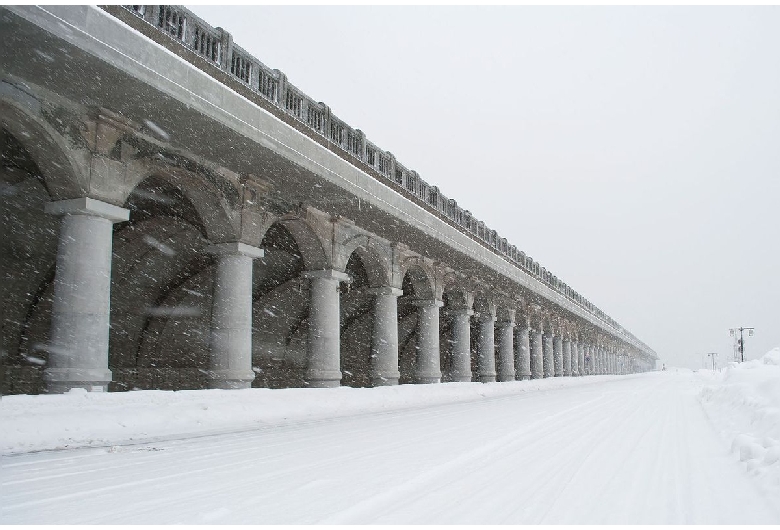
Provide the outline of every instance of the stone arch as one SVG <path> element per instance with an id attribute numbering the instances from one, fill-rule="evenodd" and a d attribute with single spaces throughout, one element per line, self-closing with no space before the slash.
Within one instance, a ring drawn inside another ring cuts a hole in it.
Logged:
<path id="1" fill-rule="evenodd" d="M 156 163 L 144 171 L 135 173 L 134 184 L 124 198 L 125 204 L 131 204 L 139 199 L 139 192 L 148 203 L 159 199 L 154 196 L 158 188 L 168 195 L 179 195 L 189 203 L 191 212 L 196 213 L 198 222 L 205 238 L 214 243 L 237 240 L 239 234 L 231 218 L 235 216 L 240 206 L 234 197 L 228 199 L 220 188 L 233 187 L 230 183 L 224 182 L 222 186 L 217 186 L 212 179 L 207 179 L 196 173 L 185 169 L 169 166 L 161 166 Z"/>
<path id="2" fill-rule="evenodd" d="M 151 171 L 138 181 L 125 198 L 124 207 L 130 209 L 130 221 L 115 228 L 109 355 L 109 366 L 113 374 L 110 390 L 120 391 L 135 388 L 178 390 L 206 388 L 206 372 L 209 367 L 209 347 L 212 292 L 215 259 L 208 251 L 214 223 L 221 213 L 210 213 L 201 194 L 209 188 L 198 183 L 196 175 L 184 176 L 181 172 Z"/>
<path id="3" fill-rule="evenodd" d="M 279 218 L 276 222 L 285 228 L 294 239 L 304 263 L 305 270 L 321 270 L 330 268 L 333 266 L 329 258 L 330 252 L 326 252 L 326 248 L 330 248 L 330 243 L 323 240 L 318 233 L 315 227 L 305 219 L 295 216 L 287 215 Z"/>
<path id="4" fill-rule="evenodd" d="M 73 147 L 74 142 L 83 141 L 78 130 L 69 131 L 72 137 L 69 141 L 40 116 L 34 114 L 15 102 L 3 97 L 0 101 L 0 127 L 12 135 L 26 150 L 39 169 L 41 179 L 51 200 L 59 200 L 83 196 L 88 192 L 83 170 L 85 161 L 79 161 Z"/>
<path id="5" fill-rule="evenodd" d="M 405 296 L 412 294 L 418 299 L 436 299 L 435 276 L 433 269 L 420 258 L 408 258 L 401 263 L 402 288 Z"/>
<path id="6" fill-rule="evenodd" d="M 359 256 L 367 274 L 370 287 L 390 286 L 391 282 L 392 268 L 392 252 L 386 245 L 382 245 L 374 239 L 365 234 L 361 234 L 351 238 L 342 244 L 342 254 L 345 260 L 344 265 L 338 269 L 345 273 L 348 261 L 355 255 Z"/>

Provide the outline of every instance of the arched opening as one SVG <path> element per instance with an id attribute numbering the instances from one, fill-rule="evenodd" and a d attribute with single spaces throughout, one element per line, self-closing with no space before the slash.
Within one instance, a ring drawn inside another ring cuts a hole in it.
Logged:
<path id="1" fill-rule="evenodd" d="M 357 252 L 353 252 L 348 260 L 345 271 L 351 277 L 351 283 L 341 283 L 341 298 L 340 302 L 341 324 L 341 359 L 342 386 L 361 387 L 371 387 L 370 372 L 370 364 L 373 318 L 374 295 L 368 291 L 370 287 L 369 276 L 363 260 Z"/>
<path id="2" fill-rule="evenodd" d="M 418 266 L 412 266 L 407 270 L 402 282 L 402 295 L 398 301 L 399 368 L 400 375 L 399 384 L 406 384 L 413 383 L 417 358 L 417 336 L 419 325 L 417 307 L 414 302 L 418 300 L 429 300 L 433 298 L 433 293 L 430 282 L 424 269 Z"/>
<path id="3" fill-rule="evenodd" d="M 141 181 L 127 198 L 124 207 L 130 210 L 130 222 L 114 226 L 111 301 L 111 328 L 109 338 L 109 365 L 114 378 L 108 390 L 156 389 L 173 390 L 206 388 L 206 372 L 209 367 L 209 346 L 214 258 L 205 250 L 209 243 L 201 217 L 183 189 L 161 176 L 153 175 Z"/>
<path id="4" fill-rule="evenodd" d="M 6 354 L 2 394 L 37 394 L 45 391 L 42 375 L 48 360 L 47 348 L 51 313 L 51 288 L 54 278 L 59 226 L 59 218 L 43 214 L 45 204 L 51 200 L 44 178 L 37 163 L 22 142 L 8 130 L 0 128 L 0 222 L 3 234 L 0 240 L 0 294 L 3 301 L 3 308 L 0 337 L 0 347 Z"/>
<path id="5" fill-rule="evenodd" d="M 459 307 L 460 298 L 459 293 L 450 291 L 445 291 L 443 295 L 443 312 L 444 318 L 440 319 L 441 334 L 440 345 L 440 367 L 442 374 L 442 382 L 452 382 L 453 353 L 455 344 L 452 330 L 453 328 L 453 322 L 451 312 L 454 307 Z"/>
<path id="6" fill-rule="evenodd" d="M 255 261 L 253 283 L 253 368 L 256 374 L 252 387 L 284 388 L 304 386 L 304 375 L 307 363 L 306 352 L 306 343 L 309 309 L 308 291 L 301 275 L 305 267 L 302 253 L 294 236 L 282 222 L 275 222 L 267 231 L 261 243 L 265 256 Z"/>

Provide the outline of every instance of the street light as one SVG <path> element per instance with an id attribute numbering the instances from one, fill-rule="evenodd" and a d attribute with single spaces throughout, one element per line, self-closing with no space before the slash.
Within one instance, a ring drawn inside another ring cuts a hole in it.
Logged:
<path id="1" fill-rule="evenodd" d="M 717 353 L 708 353 L 706 354 L 712 358 L 712 365 L 713 373 L 715 370 L 715 357 L 719 354 Z"/>
<path id="2" fill-rule="evenodd" d="M 739 338 L 737 341 L 738 348 L 740 355 L 740 362 L 744 362 L 744 341 L 743 332 L 748 329 L 749 333 L 749 336 L 753 336 L 755 328 L 751 327 L 741 327 L 737 328 L 730 328 L 730 336 L 735 336 L 737 331 L 739 331 Z"/>

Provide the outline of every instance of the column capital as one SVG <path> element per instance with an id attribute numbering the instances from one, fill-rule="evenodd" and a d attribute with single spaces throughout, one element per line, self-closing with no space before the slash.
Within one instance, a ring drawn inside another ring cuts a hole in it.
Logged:
<path id="1" fill-rule="evenodd" d="M 383 287 L 378 287 L 366 289 L 365 292 L 369 294 L 376 295 L 390 295 L 398 297 L 403 295 L 403 290 L 394 287 L 386 286 L 381 286 Z"/>
<path id="2" fill-rule="evenodd" d="M 103 218 L 111 221 L 115 223 L 120 222 L 128 221 L 130 210 L 105 202 L 87 197 L 81 197 L 79 198 L 62 200 L 50 202 L 45 205 L 45 213 L 53 215 L 85 215 Z"/>
<path id="3" fill-rule="evenodd" d="M 469 317 L 474 315 L 474 311 L 467 307 L 462 306 L 456 307 L 447 306 L 444 310 L 445 315 L 448 316 L 461 315 L 465 315 Z"/>
<path id="4" fill-rule="evenodd" d="M 502 325 L 507 325 L 513 327 L 517 324 L 515 319 L 516 315 L 516 311 L 513 309 L 503 308 L 501 307 L 497 309 L 497 322 Z"/>
<path id="5" fill-rule="evenodd" d="M 303 271 L 300 276 L 307 279 L 332 279 L 345 282 L 351 282 L 351 277 L 346 273 L 330 269 L 326 269 L 322 270 Z"/>
<path id="6" fill-rule="evenodd" d="M 488 312 L 477 312 L 473 314 L 475 318 L 478 322 L 491 322 L 495 323 L 497 319 L 494 313 Z"/>
<path id="7" fill-rule="evenodd" d="M 239 242 L 227 242 L 225 243 L 212 244 L 206 248 L 206 252 L 219 255 L 243 255 L 255 259 L 264 257 L 264 249 L 256 247 Z"/>
<path id="8" fill-rule="evenodd" d="M 431 299 L 418 299 L 413 301 L 412 300 L 412 305 L 419 307 L 437 307 L 441 308 L 444 304 L 441 300 Z"/>

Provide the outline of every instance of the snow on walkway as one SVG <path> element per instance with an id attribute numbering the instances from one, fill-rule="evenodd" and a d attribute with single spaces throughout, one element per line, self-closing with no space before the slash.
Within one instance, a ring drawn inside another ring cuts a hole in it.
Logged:
<path id="1" fill-rule="evenodd" d="M 333 417 L 272 423 L 245 431 L 127 445 L 2 456 L 1 523 L 141 523 L 602 523 L 780 523 L 780 505 L 759 490 L 705 415 L 698 397 L 702 384 L 700 374 L 664 372 L 621 377 L 584 378 L 573 383 L 542 382 L 533 391 L 518 391 L 523 384 L 460 384 L 460 394 L 473 393 L 470 401 Z M 345 392 L 334 389 L 305 391 L 322 403 Z M 424 392 L 456 392 L 440 384 Z M 475 389 L 489 397 L 474 396 Z M 392 390 L 403 395 L 404 386 Z"/>

